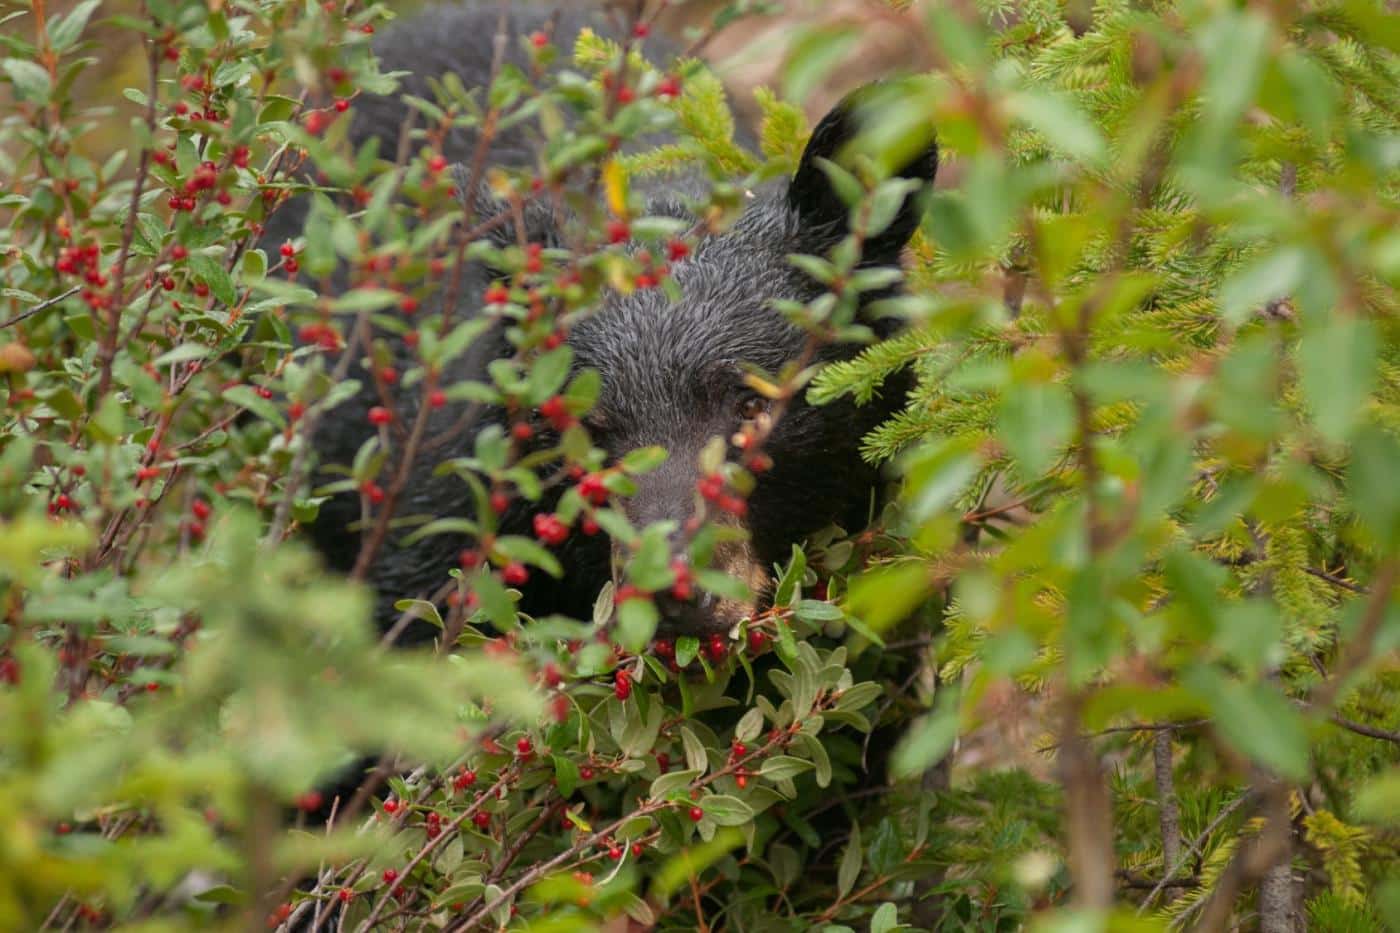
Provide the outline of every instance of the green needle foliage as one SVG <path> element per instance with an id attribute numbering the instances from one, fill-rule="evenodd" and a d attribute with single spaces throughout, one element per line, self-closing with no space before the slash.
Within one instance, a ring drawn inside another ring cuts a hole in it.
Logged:
<path id="1" fill-rule="evenodd" d="M 767 607 L 724 638 L 654 643 L 657 594 L 682 584 L 665 528 L 631 529 L 616 503 L 664 454 L 649 448 L 609 465 L 580 422 L 598 395 L 597 374 L 575 375 L 555 332 L 613 291 L 672 287 L 659 260 L 732 221 L 748 187 L 790 174 L 810 129 L 795 101 L 852 54 L 855 26 L 799 29 L 784 63 L 784 92 L 759 91 L 759 153 L 743 148 L 720 81 L 697 62 L 648 62 L 639 29 L 623 44 L 585 33 L 572 50 L 525 38 L 529 68 L 504 66 L 486 90 L 443 81 L 399 153 L 350 150 L 344 115 L 360 92 L 392 92 L 367 47 L 385 5 L 149 2 L 132 15 L 86 0 L 57 13 L 38 2 L 3 13 L 0 142 L 0 812 L 0 929 L 594 929 L 623 917 L 658 930 L 1400 929 L 1400 27 L 1377 0 L 1246 6 L 1203 3 L 870 4 L 870 15 L 917 37 L 920 68 L 869 99 L 854 173 L 835 172 L 858 231 L 829 256 L 794 259 L 833 293 L 785 312 L 815 336 L 854 335 L 858 294 L 896 281 L 888 270 L 857 269 L 860 244 L 896 191 L 879 169 L 937 134 L 947 174 L 907 257 L 903 292 L 879 304 L 905 326 L 848 363 L 754 379 L 776 398 L 869 400 L 913 374 L 904 410 L 864 439 L 867 458 L 889 466 L 896 489 L 867 529 L 831 529 L 793 550 Z M 324 571 L 295 533 L 337 491 L 359 492 L 366 536 L 456 534 L 473 542 L 431 599 L 402 599 L 399 610 L 441 629 L 434 646 L 401 650 L 373 629 L 369 593 Z M 495 535 L 492 491 L 538 500 L 547 474 L 572 482 L 555 513 L 567 529 L 594 523 L 632 553 L 591 619 L 531 618 L 516 611 L 520 573 L 559 574 L 557 558 L 536 539 Z M 448 470 L 479 500 L 478 518 L 394 514 L 397 477 L 415 454 L 408 426 L 433 406 L 461 401 L 526 412 L 551 404 L 564 427 L 557 448 L 521 462 L 504 430 L 482 431 Z M 557 196 L 582 219 L 567 241 L 541 255 L 488 243 L 437 154 L 447 131 L 532 125 L 542 140 L 535 170 L 487 168 L 476 180 L 513 210 Z M 486 302 L 508 321 L 512 353 L 479 382 L 438 383 L 484 328 L 414 311 L 456 295 L 456 266 L 484 259 L 508 273 Z M 336 484 L 312 488 L 308 436 L 357 390 L 344 376 L 349 358 L 367 358 L 393 408 Z M 101 51 L 98 28 L 139 37 L 145 84 L 82 105 L 72 87 Z M 682 171 L 711 180 L 700 228 L 644 214 L 636 189 Z M 291 197 L 311 203 L 305 239 L 259 248 L 261 226 Z M 379 762 L 325 819 L 324 783 L 367 754 Z M 716 445 L 704 468 L 742 496 L 754 477 Z M 617 249 L 607 229 L 621 218 L 649 255 Z M 735 580 L 700 569 L 694 586 L 734 596 Z M 706 526 L 689 543 L 698 568 L 720 532 Z M 761 5 L 734 2 L 715 21 L 731 22 Z"/>

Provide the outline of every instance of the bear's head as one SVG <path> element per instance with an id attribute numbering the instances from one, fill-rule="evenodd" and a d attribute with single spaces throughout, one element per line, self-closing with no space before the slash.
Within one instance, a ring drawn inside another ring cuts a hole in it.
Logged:
<path id="1" fill-rule="evenodd" d="M 638 489 L 623 505 L 634 527 L 668 521 L 679 545 L 700 505 L 701 451 L 717 437 L 729 442 L 748 419 L 769 418 L 772 403 L 747 385 L 745 375 L 751 368 L 774 375 L 793 362 L 822 362 L 852 357 L 861 347 L 853 343 L 811 344 L 808 334 L 774 309 L 774 301 L 810 302 L 828 290 L 789 261 L 793 253 L 824 255 L 848 234 L 850 209 L 834 188 L 822 160 L 839 161 L 859 127 L 858 90 L 819 122 L 790 181 L 758 194 L 728 232 L 706 238 L 670 271 L 682 297 L 674 302 L 659 288 L 618 296 L 575 326 L 569 338 L 577 366 L 594 368 L 601 374 L 602 394 L 586 422 L 595 441 L 615 458 L 642 446 L 661 445 L 670 453 L 661 467 L 638 478 Z M 794 543 L 836 521 L 851 530 L 865 526 L 878 476 L 860 454 L 861 438 L 903 402 L 899 388 L 887 386 L 884 396 L 862 407 L 844 399 L 818 407 L 800 393 L 784 404 L 764 447 L 772 466 L 761 472 L 741 514 L 710 508 L 712 519 L 741 525 L 747 536 L 715 547 L 713 565 L 746 581 L 752 599 L 724 599 L 698 591 L 689 601 L 662 596 L 662 632 L 701 635 L 725 630 L 760 606 L 769 593 L 773 564 L 787 558 Z M 887 228 L 866 240 L 861 255 L 864 266 L 894 266 L 920 219 L 918 191 L 908 195 Z M 933 180 L 939 156 L 931 140 L 892 174 L 927 185 Z M 889 333 L 889 322 L 864 321 L 879 333 Z"/>

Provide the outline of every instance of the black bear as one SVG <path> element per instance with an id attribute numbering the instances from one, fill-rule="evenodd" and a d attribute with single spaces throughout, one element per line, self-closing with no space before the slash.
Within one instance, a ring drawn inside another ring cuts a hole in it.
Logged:
<path id="1" fill-rule="evenodd" d="M 601 376 L 601 397 L 586 422 L 595 443 L 617 458 L 643 445 L 662 445 L 670 456 L 660 468 L 643 476 L 623 507 L 636 528 L 661 519 L 681 522 L 695 511 L 699 450 L 714 437 L 730 438 L 745 419 L 761 416 L 766 403 L 744 385 L 743 364 L 775 372 L 804 352 L 808 337 L 771 307 L 772 300 L 811 301 L 826 289 L 788 261 L 792 253 L 824 254 L 847 234 L 848 211 L 819 162 L 835 158 L 856 129 L 852 107 L 844 102 L 819 122 L 792 179 L 755 191 L 745 212 L 726 232 L 701 239 L 692 253 L 670 267 L 682 297 L 673 303 L 660 288 L 613 296 L 568 333 L 576 367 L 593 367 Z M 818 407 L 796 398 L 779 419 L 766 447 L 773 466 L 760 475 L 741 519 L 748 541 L 716 556 L 722 569 L 745 578 L 760 604 L 775 563 L 788 557 L 793 543 L 833 522 L 859 529 L 866 520 L 878 472 L 859 456 L 860 438 L 903 402 L 900 392 L 887 386 L 885 395 L 862 407 L 846 400 Z M 412 71 L 402 91 L 428 97 L 428 77 L 452 70 L 468 88 L 487 83 L 500 6 L 467 4 L 429 9 L 383 31 L 374 44 L 383 71 Z M 380 624 L 392 622 L 394 599 L 427 594 L 442 583 L 466 541 L 441 534 L 406 545 L 390 536 L 367 577 L 379 595 Z M 575 534 L 558 551 L 566 572 L 558 581 L 536 572 L 523 587 L 523 610 L 587 618 L 600 588 L 611 576 L 607 541 Z M 435 462 L 470 450 L 471 434 L 418 465 L 398 514 L 469 515 L 475 506 L 467 486 L 454 476 L 433 477 Z M 372 430 L 365 415 L 381 402 L 360 370 L 364 391 L 323 420 L 314 442 L 322 463 L 347 463 Z M 674 633 L 705 635 L 726 630 L 756 606 L 697 593 L 695 599 L 665 601 L 663 627 Z M 309 533 L 335 566 L 348 570 L 359 549 L 358 536 L 345 528 L 361 517 L 358 498 L 346 494 L 326 503 Z M 507 59 L 521 56 L 519 37 L 546 25 L 565 49 L 583 26 L 600 26 L 591 14 L 512 4 L 507 18 Z M 378 137 L 389 149 L 399 133 L 407 109 L 396 97 L 359 98 L 350 132 L 354 144 Z M 864 244 L 864 263 L 874 266 L 897 265 L 900 252 L 919 222 L 918 197 L 909 196 L 886 231 Z M 488 363 L 511 348 L 500 329 L 487 334 L 444 375 L 445 383 L 480 377 Z M 489 156 L 496 165 L 529 166 L 532 151 L 522 130 L 495 140 Z M 517 501 L 500 521 L 503 532 L 530 535 L 534 512 L 551 504 Z M 305 210 L 293 201 L 270 222 L 266 243 L 298 234 Z M 895 173 L 929 183 L 937 168 L 937 149 L 931 144 Z M 470 158 L 477 141 L 464 133 L 446 140 L 444 156 L 455 162 Z M 477 266 L 462 293 L 476 302 L 493 279 L 491 270 Z M 653 213 L 675 216 L 684 210 L 680 198 L 664 190 L 656 193 Z M 827 344 L 812 361 L 848 358 L 860 350 L 855 344 Z M 450 406 L 432 415 L 429 436 L 451 426 L 461 413 Z M 502 413 L 486 411 L 476 427 L 500 421 Z M 469 302 L 452 313 L 465 316 L 481 312 Z M 550 238 L 531 221 L 529 237 Z"/>

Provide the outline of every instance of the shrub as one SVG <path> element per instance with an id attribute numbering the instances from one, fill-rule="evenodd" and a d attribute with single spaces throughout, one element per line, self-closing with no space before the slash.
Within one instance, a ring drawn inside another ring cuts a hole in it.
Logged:
<path id="1" fill-rule="evenodd" d="M 444 83 L 394 162 L 347 150 L 343 115 L 361 93 L 393 90 L 367 49 L 386 8 L 251 0 L 231 7 L 154 2 L 106 28 L 139 35 L 148 83 L 83 108 L 74 97 L 98 3 L 87 0 L 58 15 L 37 4 L 7 21 L 3 72 L 15 102 L 0 131 L 5 176 L 0 464 L 0 787 L 0 924 L 6 928 L 338 924 L 343 928 L 587 927 L 620 914 L 668 928 L 1011 928 L 1034 918 L 1047 924 L 1356 929 L 1400 924 L 1396 574 L 1400 571 L 1397 139 L 1394 17 L 1369 0 L 1287 7 L 1025 5 L 981 10 L 869 8 L 919 36 L 927 71 L 882 90 L 854 172 L 836 171 L 858 231 L 829 256 L 793 260 L 835 289 L 820 302 L 783 309 L 818 334 L 851 323 L 856 291 L 893 281 L 856 272 L 860 241 L 890 197 L 878 163 L 937 132 L 959 181 L 935 196 L 907 267 L 908 292 L 882 303 L 907 326 L 851 362 L 754 378 L 772 398 L 868 398 L 898 372 L 917 377 L 905 410 L 865 439 L 870 460 L 894 464 L 900 491 L 869 529 L 833 529 L 793 550 L 767 608 L 726 638 L 653 642 L 656 594 L 678 584 L 664 529 L 630 529 L 613 504 L 662 454 L 647 449 L 609 468 L 576 419 L 596 397 L 596 377 L 567 378 L 568 350 L 553 335 L 607 291 L 667 286 L 662 256 L 695 243 L 673 220 L 641 216 L 633 187 L 685 166 L 711 179 L 702 216 L 720 230 L 743 202 L 743 186 L 789 172 L 807 129 L 794 100 L 763 91 L 759 154 L 739 145 L 719 82 L 695 61 L 646 63 L 646 20 L 628 20 L 620 44 L 586 33 L 572 50 L 529 36 L 530 69 L 502 68 L 485 94 Z M 442 630 L 434 649 L 388 650 L 362 588 L 325 573 L 293 533 L 338 489 L 361 495 L 369 560 L 387 534 L 469 534 L 477 544 L 432 600 L 404 599 L 398 610 Z M 631 543 L 624 590 L 603 592 L 592 621 L 520 615 L 511 583 L 558 569 L 547 547 L 491 528 L 491 489 L 536 498 L 541 465 L 606 478 L 598 495 L 566 494 L 557 515 Z M 552 408 L 569 427 L 545 458 L 514 462 L 506 434 L 484 432 L 453 470 L 479 499 L 485 525 L 448 515 L 410 526 L 395 510 L 415 454 L 413 425 L 440 400 Z M 480 332 L 417 309 L 457 301 L 460 264 L 486 259 L 512 274 L 486 302 L 520 322 L 494 382 L 439 385 L 437 373 Z M 542 254 L 496 245 L 448 192 L 480 182 L 513 211 L 558 196 L 586 219 L 576 240 Z M 365 356 L 388 401 L 367 414 L 381 430 L 333 485 L 312 489 L 309 434 L 353 392 L 345 373 Z M 446 170 L 440 144 L 451 129 L 538 122 L 548 131 L 539 171 Z M 797 36 L 783 67 L 792 99 L 840 62 L 851 31 L 822 27 Z M 321 823 L 318 787 L 349 758 L 370 753 L 380 766 Z M 306 237 L 260 246 L 262 227 L 287 200 L 309 205 Z M 991 750 L 940 785 L 938 767 L 960 737 Z M 996 744 L 991 725 L 1013 719 L 1044 735 L 1028 749 Z M 739 497 L 753 478 L 718 446 L 705 454 Z M 659 131 L 675 141 L 620 155 L 610 141 Z M 613 248 L 621 222 L 650 257 Z M 389 374 L 392 334 L 416 357 Z M 693 585 L 726 593 L 732 581 L 701 571 Z M 887 756 L 891 782 L 871 784 L 868 765 Z M 121 141 L 112 152 L 86 148 L 99 129 Z"/>

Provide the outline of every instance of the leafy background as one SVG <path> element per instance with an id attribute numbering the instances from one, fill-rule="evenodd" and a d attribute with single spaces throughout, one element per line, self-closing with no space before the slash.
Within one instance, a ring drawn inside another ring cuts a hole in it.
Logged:
<path id="1" fill-rule="evenodd" d="M 777 374 L 780 391 L 866 397 L 906 367 L 919 377 L 904 412 L 866 439 L 867 454 L 899 476 L 899 500 L 866 531 L 830 532 L 793 554 L 775 604 L 729 643 L 644 650 L 648 601 L 629 598 L 619 648 L 593 641 L 590 621 L 517 620 L 499 571 L 515 560 L 550 569 L 532 541 L 499 543 L 429 611 L 445 628 L 439 651 L 389 651 L 376 643 L 365 593 L 324 573 L 286 530 L 317 507 L 299 475 L 306 425 L 334 402 L 340 355 L 288 349 L 309 323 L 349 337 L 366 315 L 430 348 L 401 377 L 405 392 L 428 392 L 425 362 L 466 339 L 393 314 L 403 294 L 428 301 L 448 290 L 418 258 L 326 305 L 291 283 L 287 263 L 361 262 L 402 248 L 447 262 L 459 257 L 446 226 L 326 201 L 335 252 L 253 250 L 254 226 L 292 184 L 283 161 L 305 148 L 339 187 L 440 194 L 430 129 L 399 168 L 350 160 L 324 93 L 387 88 L 363 52 L 380 9 L 284 5 L 15 6 L 2 27 L 9 108 L 0 132 L 5 215 L 2 319 L 0 766 L 0 924 L 8 928 L 210 928 L 306 922 L 357 928 L 457 928 L 492 923 L 581 930 L 607 923 L 745 929 L 1201 928 L 1359 930 L 1400 927 L 1397 618 L 1400 518 L 1395 285 L 1399 276 L 1396 17 L 1380 3 L 1247 6 L 1206 3 L 796 6 L 733 64 L 744 18 L 707 41 L 707 24 L 754 4 L 681 10 L 718 66 L 739 70 L 732 99 L 700 65 L 682 65 L 683 95 L 652 94 L 666 73 L 635 64 L 640 100 L 623 112 L 602 77 L 622 51 L 597 39 L 563 51 L 580 84 L 514 81 L 485 102 L 502 114 L 566 98 L 585 115 L 553 165 L 596 175 L 613 216 L 639 209 L 626 181 L 687 164 L 712 172 L 714 217 L 727 217 L 736 180 L 789 171 L 812 116 L 885 35 L 913 77 L 890 88 L 865 147 L 887 153 L 936 125 L 949 168 L 906 262 L 905 332 L 815 376 Z M 601 241 L 602 216 L 548 268 L 579 271 L 579 287 L 548 291 L 545 324 L 648 272 Z M 349 752 L 394 753 L 333 833 L 311 823 L 312 791 Z M 558 390 L 543 330 L 517 340 L 524 383 L 447 390 L 540 402 Z M 587 142 L 626 113 L 632 132 L 672 125 L 677 145 L 609 164 Z M 649 593 L 674 584 L 654 536 L 641 533 L 629 579 Z M 216 164 L 195 211 L 166 203 L 200 173 L 201 156 Z M 514 468 L 481 447 L 463 473 L 495 480 Z M 735 145 L 730 103 L 759 127 L 760 153 Z M 391 446 L 354 464 L 354 486 L 378 482 Z M 882 196 L 877 172 L 857 173 L 857 218 Z M 599 465 L 585 436 L 560 447 L 561 464 Z M 214 122 L 188 119 L 173 104 L 206 97 L 221 111 Z M 871 747 L 888 755 L 889 784 L 864 778 Z M 743 90 L 761 60 L 780 63 L 758 95 Z M 461 101 L 439 124 L 480 122 L 483 110 Z M 635 218 L 661 250 L 675 232 Z M 498 179 L 502 195 L 522 199 L 523 179 Z M 644 456 L 609 480 L 620 494 Z M 148 86 L 142 32 L 160 81 Z M 526 256 L 492 257 L 524 274 Z M 564 392 L 581 413 L 590 389 Z"/>

